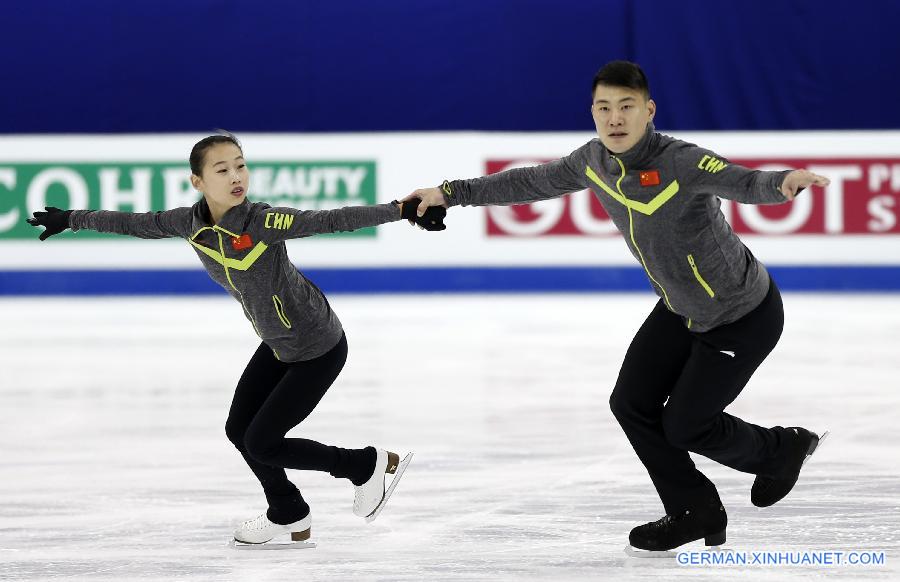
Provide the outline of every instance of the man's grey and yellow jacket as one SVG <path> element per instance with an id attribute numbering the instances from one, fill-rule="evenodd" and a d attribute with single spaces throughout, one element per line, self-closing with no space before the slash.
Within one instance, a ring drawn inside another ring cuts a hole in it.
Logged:
<path id="1" fill-rule="evenodd" d="M 333 210 L 305 211 L 287 207 L 272 207 L 264 203 L 253 203 L 247 200 L 227 211 L 218 224 L 212 225 L 208 221 L 209 211 L 204 199 L 189 207 L 149 213 L 77 210 L 70 215 L 70 227 L 74 230 L 86 229 L 150 239 L 181 237 L 191 244 L 210 276 L 239 302 L 258 335 L 282 362 L 308 361 L 327 352 L 338 342 L 343 332 L 341 324 L 320 290 L 300 273 L 289 260 L 284 240 L 318 234 L 352 230 L 400 220 L 399 207 L 393 203 L 370 206 L 349 207 Z"/>
<path id="2" fill-rule="evenodd" d="M 750 204 L 773 204 L 787 201 L 779 189 L 787 172 L 756 171 L 731 163 L 713 152 L 659 133 L 650 124 L 640 142 L 623 154 L 613 155 L 596 138 L 559 160 L 533 167 L 515 169 L 480 178 L 445 182 L 442 188 L 448 205 L 502 205 L 534 202 L 590 187 L 621 233 L 631 253 L 643 267 L 651 285 L 670 310 L 682 316 L 689 330 L 700 333 L 740 319 L 761 303 L 769 288 L 769 273 L 736 236 L 720 210 L 720 197 Z"/>

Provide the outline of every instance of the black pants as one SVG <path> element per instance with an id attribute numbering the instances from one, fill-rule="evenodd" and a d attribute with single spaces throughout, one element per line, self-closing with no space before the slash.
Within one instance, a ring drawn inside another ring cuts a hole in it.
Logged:
<path id="1" fill-rule="evenodd" d="M 739 471 L 756 474 L 774 470 L 781 446 L 780 431 L 751 424 L 722 411 L 739 395 L 754 372 L 775 346 L 783 330 L 783 306 L 777 287 L 772 281 L 767 296 L 757 308 L 739 320 L 704 333 L 691 333 L 679 316 L 669 311 L 660 300 L 635 336 L 626 354 L 610 403 L 611 409 L 648 472 L 668 514 L 675 514 L 718 498 L 715 487 L 695 466 L 688 451 L 700 454 Z"/>
<path id="2" fill-rule="evenodd" d="M 294 484 L 287 479 L 284 468 L 330 472 L 334 477 L 350 479 L 356 486 L 364 483 L 374 470 L 376 456 L 374 448 L 344 449 L 301 438 L 285 438 L 286 433 L 305 419 L 312 411 L 342 370 L 348 351 L 346 337 L 342 336 L 337 345 L 325 354 L 313 360 L 295 363 L 284 363 L 277 360 L 268 345 L 261 344 L 248 364 L 238 383 L 226 424 L 226 433 L 261 483 L 269 505 L 267 516 L 275 523 L 288 524 L 303 518 L 309 513 L 309 507 Z"/>

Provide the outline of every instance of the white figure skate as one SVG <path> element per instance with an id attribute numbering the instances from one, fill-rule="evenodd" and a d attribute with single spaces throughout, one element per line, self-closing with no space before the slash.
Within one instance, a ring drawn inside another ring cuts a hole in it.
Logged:
<path id="1" fill-rule="evenodd" d="M 311 514 L 296 522 L 284 525 L 271 522 L 264 513 L 254 519 L 246 521 L 234 531 L 234 539 L 230 542 L 231 546 L 237 549 L 296 549 L 315 548 L 316 544 L 308 541 L 311 534 Z M 272 541 L 278 537 L 290 533 L 290 542 L 282 541 Z"/>
<path id="2" fill-rule="evenodd" d="M 397 453 L 376 449 L 377 456 L 375 467 L 372 477 L 361 486 L 355 486 L 353 509 L 355 515 L 366 518 L 367 523 L 377 518 L 393 492 L 411 460 L 413 453 L 408 453 L 401 463 Z M 385 488 L 385 474 L 394 474 L 393 479 L 389 487 Z"/>

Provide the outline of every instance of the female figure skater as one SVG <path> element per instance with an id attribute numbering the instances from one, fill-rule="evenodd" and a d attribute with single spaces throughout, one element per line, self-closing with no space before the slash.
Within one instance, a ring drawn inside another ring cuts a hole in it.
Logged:
<path id="1" fill-rule="evenodd" d="M 416 204 L 391 203 L 320 211 L 306 211 L 251 202 L 246 197 L 250 187 L 248 170 L 239 141 L 231 134 L 205 137 L 190 151 L 191 183 L 203 196 L 193 207 L 146 213 L 57 209 L 50 206 L 27 221 L 32 225 L 45 227 L 41 241 L 70 227 L 147 238 L 183 237 L 193 247 L 210 276 L 238 301 L 262 342 L 250 360 L 237 385 L 226 424 L 227 435 L 261 483 L 268 505 L 267 512 L 238 526 L 233 535 L 238 543 L 261 544 L 290 531 L 293 542 L 310 538 L 311 509 L 285 473 L 286 468 L 329 472 L 333 477 L 349 479 L 355 487 L 354 514 L 374 520 L 411 458 L 411 452 L 401 465 L 397 454 L 370 446 L 358 449 L 344 449 L 301 438 L 285 438 L 286 433 L 308 417 L 343 368 L 349 348 L 340 322 L 321 291 L 293 267 L 283 241 L 323 233 L 354 230 L 408 218 L 426 230 L 443 230 L 444 209 L 423 217 L 415 217 Z M 385 474 L 395 474 L 386 497 Z"/>

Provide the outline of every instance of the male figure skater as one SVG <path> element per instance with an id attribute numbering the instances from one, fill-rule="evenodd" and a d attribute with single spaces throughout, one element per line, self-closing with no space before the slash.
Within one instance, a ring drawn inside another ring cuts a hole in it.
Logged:
<path id="1" fill-rule="evenodd" d="M 783 309 L 778 289 L 768 272 L 736 236 L 720 211 L 720 197 L 750 204 L 775 204 L 789 201 L 805 187 L 828 185 L 828 179 L 805 170 L 773 172 L 755 171 L 730 163 L 719 154 L 656 132 L 652 122 L 656 109 L 645 73 L 634 63 L 614 60 L 603 67 L 593 79 L 591 112 L 599 136 L 563 158 L 537 167 L 515 169 L 476 179 L 445 181 L 441 187 L 417 190 L 403 201 L 421 198 L 420 215 L 432 206 L 520 204 L 555 197 L 590 187 L 622 234 L 629 249 L 645 271 L 650 284 L 660 299 L 629 347 L 610 400 L 611 409 L 650 476 L 664 505 L 666 517 L 634 528 L 628 541 L 639 550 L 667 550 L 704 537 L 707 546 L 724 543 L 727 518 L 714 484 L 695 468 L 688 452 L 700 454 L 740 471 L 757 475 L 750 494 L 753 504 L 764 508 L 784 498 L 796 482 L 803 462 L 815 449 L 820 438 L 805 428 L 759 427 L 724 412 L 776 344 L 783 330 Z"/>

